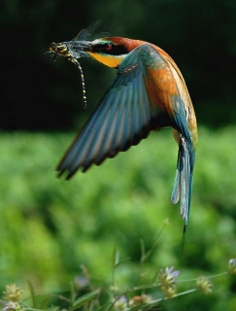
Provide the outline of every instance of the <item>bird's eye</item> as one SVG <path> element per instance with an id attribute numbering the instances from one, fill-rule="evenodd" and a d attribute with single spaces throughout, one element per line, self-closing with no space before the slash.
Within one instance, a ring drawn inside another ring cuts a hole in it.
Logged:
<path id="1" fill-rule="evenodd" d="M 110 51 L 112 48 L 112 44 L 108 43 L 107 42 L 104 46 L 105 51 Z"/>

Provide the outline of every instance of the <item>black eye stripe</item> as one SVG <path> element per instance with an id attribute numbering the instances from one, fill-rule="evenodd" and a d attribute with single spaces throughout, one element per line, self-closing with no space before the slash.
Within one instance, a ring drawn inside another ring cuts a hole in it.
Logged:
<path id="1" fill-rule="evenodd" d="M 120 55 L 127 54 L 129 52 L 125 46 L 123 45 L 117 45 L 110 43 L 105 43 L 101 44 L 97 44 L 93 46 L 92 52 L 97 53 L 101 53 L 111 55 Z"/>

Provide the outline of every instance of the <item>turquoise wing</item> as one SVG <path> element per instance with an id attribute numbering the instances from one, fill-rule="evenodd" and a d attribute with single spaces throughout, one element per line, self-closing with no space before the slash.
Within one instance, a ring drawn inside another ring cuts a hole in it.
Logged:
<path id="1" fill-rule="evenodd" d="M 156 105 L 152 101 L 146 89 L 145 80 L 147 73 L 146 69 L 149 65 L 151 60 L 156 57 L 158 53 L 149 45 L 145 44 L 133 50 L 122 62 L 118 68 L 117 76 L 106 93 L 102 98 L 97 107 L 76 138 L 57 167 L 60 175 L 67 171 L 67 180 L 80 168 L 84 173 L 92 164 L 99 165 L 107 158 L 111 158 L 121 151 L 125 151 L 133 145 L 137 145 L 142 139 L 146 138 L 150 131 L 166 126 L 171 125 L 170 117 Z"/>

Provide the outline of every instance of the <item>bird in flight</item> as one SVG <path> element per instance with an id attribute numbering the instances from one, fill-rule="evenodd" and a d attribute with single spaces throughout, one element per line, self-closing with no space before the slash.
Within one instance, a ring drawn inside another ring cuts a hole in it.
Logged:
<path id="1" fill-rule="evenodd" d="M 83 172 L 87 171 L 92 164 L 99 165 L 107 158 L 111 158 L 121 151 L 125 151 L 148 136 L 150 131 L 156 131 L 166 127 L 172 127 L 174 138 L 179 146 L 176 173 L 171 199 L 176 204 L 180 199 L 180 214 L 184 221 L 184 232 L 186 229 L 189 219 L 192 189 L 193 170 L 194 166 L 197 140 L 197 125 L 195 113 L 185 81 L 179 69 L 174 61 L 166 52 L 156 45 L 144 41 L 112 36 L 100 37 L 90 41 L 90 27 L 81 31 L 74 40 L 58 43 L 52 43 L 49 48 L 49 53 L 54 54 L 54 59 L 58 56 L 65 57 L 79 68 L 81 75 L 84 106 L 87 103 L 83 72 L 78 59 L 89 56 L 109 67 L 117 69 L 116 76 L 103 96 L 94 111 L 85 124 L 62 159 L 57 168 L 59 176 L 66 172 L 66 179 L 70 179 L 79 168 Z"/>

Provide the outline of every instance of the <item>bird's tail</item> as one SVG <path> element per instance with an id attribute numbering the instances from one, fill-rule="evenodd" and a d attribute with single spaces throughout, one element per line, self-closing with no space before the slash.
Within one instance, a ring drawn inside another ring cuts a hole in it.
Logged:
<path id="1" fill-rule="evenodd" d="M 193 169 L 195 158 L 195 150 L 193 150 L 191 143 L 191 146 L 181 134 L 180 138 L 178 155 L 176 175 L 175 178 L 174 186 L 171 197 L 172 202 L 175 204 L 180 200 L 180 214 L 182 218 L 183 218 L 185 222 L 184 227 L 184 232 L 186 230 L 189 218 L 192 190 Z"/>

